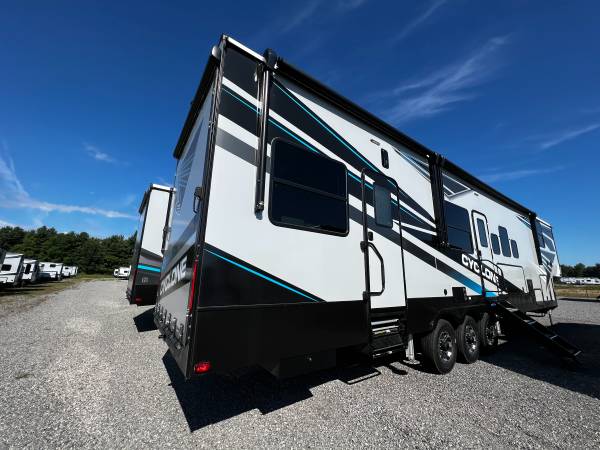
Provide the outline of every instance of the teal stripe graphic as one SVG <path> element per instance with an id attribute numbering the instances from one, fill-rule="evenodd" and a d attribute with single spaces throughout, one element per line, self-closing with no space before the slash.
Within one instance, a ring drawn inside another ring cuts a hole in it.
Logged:
<path id="1" fill-rule="evenodd" d="M 138 264 L 137 268 L 140 269 L 155 272 L 160 272 L 161 270 L 161 269 L 156 267 L 140 264 Z"/>

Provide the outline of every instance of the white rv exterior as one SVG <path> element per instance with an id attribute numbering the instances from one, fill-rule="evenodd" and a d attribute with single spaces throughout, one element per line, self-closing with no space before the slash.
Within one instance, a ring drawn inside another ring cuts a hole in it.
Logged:
<path id="1" fill-rule="evenodd" d="M 63 277 L 70 278 L 68 277 L 73 277 L 76 275 L 77 271 L 77 267 L 75 266 L 63 266 L 62 273 Z"/>
<path id="2" fill-rule="evenodd" d="M 59 281 L 62 280 L 62 274 L 63 264 L 55 262 L 40 262 L 40 278 L 43 279 L 55 281 Z"/>
<path id="3" fill-rule="evenodd" d="M 125 279 L 129 278 L 131 268 L 129 267 L 120 267 L 117 269 L 115 269 L 115 275 L 116 277 L 121 279 Z"/>
<path id="4" fill-rule="evenodd" d="M 459 351 L 468 363 L 477 360 L 480 347 L 497 344 L 497 311 L 502 310 L 506 320 L 525 320 L 512 310 L 545 312 L 557 306 L 551 278 L 560 273 L 552 229 L 532 211 L 500 193 L 444 158 L 388 125 L 285 62 L 268 49 L 263 57 L 226 36 L 213 50 L 176 147 L 175 197 L 172 203 L 157 305 L 154 311 L 155 321 L 186 378 L 211 370 L 225 371 L 257 363 L 278 375 L 314 370 L 334 364 L 337 350 L 354 348 L 376 357 L 396 352 L 412 351 L 412 340 L 419 342 L 424 354 L 440 373 L 451 371 Z M 474 336 L 477 345 L 469 348 L 466 336 Z"/>
<path id="5" fill-rule="evenodd" d="M 169 187 L 156 184 L 151 184 L 145 193 L 139 208 L 139 220 L 131 265 L 132 269 L 126 293 L 130 303 L 143 304 L 155 304 L 157 290 L 160 278 L 160 269 L 163 257 L 163 245 L 168 225 L 168 217 L 173 190 Z"/>
<path id="6" fill-rule="evenodd" d="M 22 278 L 23 282 L 32 283 L 36 283 L 40 275 L 40 265 L 38 260 L 26 258 L 23 264 L 23 273 Z"/>
<path id="7" fill-rule="evenodd" d="M 0 271 L 0 285 L 7 286 L 17 286 L 21 283 L 23 272 L 23 264 L 24 256 L 21 254 L 6 252 Z"/>

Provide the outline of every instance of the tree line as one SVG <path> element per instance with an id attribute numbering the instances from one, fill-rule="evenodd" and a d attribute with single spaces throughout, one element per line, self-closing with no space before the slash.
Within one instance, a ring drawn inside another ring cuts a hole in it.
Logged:
<path id="1" fill-rule="evenodd" d="M 17 253 L 22 253 L 27 257 L 42 261 L 57 262 L 80 267 L 78 271 L 93 274 L 110 274 L 116 267 L 129 265 L 133 251 L 136 236 L 134 232 L 128 239 L 121 235 L 116 235 L 105 238 L 92 237 L 87 233 L 59 233 L 55 228 L 48 228 L 44 226 L 34 230 L 25 230 L 19 227 L 4 226 L 0 230 L 0 248 Z"/>
<path id="2" fill-rule="evenodd" d="M 600 278 L 600 263 L 596 264 L 592 266 L 587 266 L 582 263 L 579 263 L 573 266 L 567 265 L 561 265 L 562 275 L 564 277 L 581 277 Z"/>

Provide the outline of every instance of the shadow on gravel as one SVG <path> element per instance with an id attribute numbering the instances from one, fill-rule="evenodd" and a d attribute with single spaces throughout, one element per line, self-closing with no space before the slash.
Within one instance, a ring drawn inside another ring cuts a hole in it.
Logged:
<path id="1" fill-rule="evenodd" d="M 600 325 L 572 323 L 556 323 L 553 328 L 557 333 L 582 350 L 582 354 L 578 358 L 580 366 L 569 365 L 559 359 L 549 351 L 526 336 L 516 336 L 501 345 L 496 352 L 480 357 L 483 361 L 526 376 L 535 379 L 549 383 L 565 389 L 595 398 L 600 400 Z"/>
<path id="2" fill-rule="evenodd" d="M 139 333 L 156 330 L 156 326 L 153 320 L 153 308 L 150 308 L 145 311 L 132 318 Z"/>
<path id="3" fill-rule="evenodd" d="M 360 365 L 331 369 L 287 380 L 278 380 L 264 370 L 256 368 L 239 371 L 233 375 L 222 375 L 210 374 L 196 380 L 186 382 L 175 361 L 168 352 L 163 357 L 163 362 L 171 381 L 171 385 L 177 396 L 191 432 L 258 408 L 263 415 L 312 397 L 311 388 L 336 380 L 352 385 L 368 380 L 381 374 L 376 368 Z"/>

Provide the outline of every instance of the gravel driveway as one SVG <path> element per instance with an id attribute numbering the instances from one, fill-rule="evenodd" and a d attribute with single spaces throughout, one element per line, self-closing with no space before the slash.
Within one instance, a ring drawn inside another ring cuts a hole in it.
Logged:
<path id="1" fill-rule="evenodd" d="M 504 342 L 498 352 L 473 365 L 458 364 L 450 374 L 442 377 L 397 362 L 379 366 L 336 369 L 279 383 L 259 370 L 250 370 L 228 377 L 211 376 L 185 384 L 153 325 L 149 307 L 130 306 L 124 299 L 126 281 L 88 281 L 58 293 L 32 308 L 0 318 L 0 447 L 165 447 L 254 448 L 258 447 L 335 448 L 375 446 L 396 447 L 492 447 L 596 448 L 600 447 L 600 303 L 563 301 L 553 317 L 560 333 L 585 350 L 585 368 L 576 372 L 565 369 L 549 354 L 535 345 L 522 342 Z"/>

